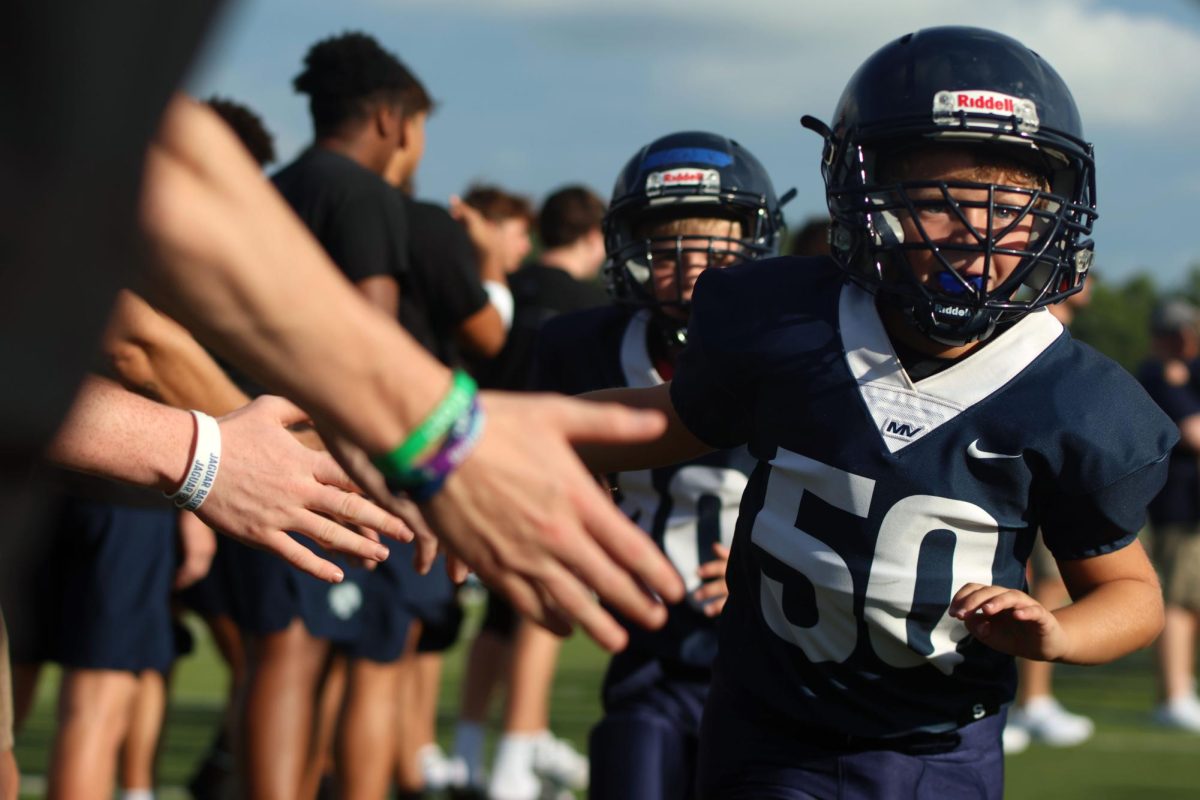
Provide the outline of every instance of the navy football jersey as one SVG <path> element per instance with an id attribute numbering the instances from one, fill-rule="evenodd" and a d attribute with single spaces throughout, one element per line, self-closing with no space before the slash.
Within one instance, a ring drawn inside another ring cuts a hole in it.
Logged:
<path id="1" fill-rule="evenodd" d="M 719 450 L 694 461 L 663 468 L 625 472 L 618 477 L 618 503 L 631 520 L 650 535 L 680 573 L 689 593 L 700 587 L 697 566 L 713 559 L 713 543 L 731 544 L 739 506 L 753 462 L 744 446 Z M 647 341 L 650 311 L 633 312 L 613 305 L 559 316 L 546 324 L 539 340 L 534 382 L 538 388 L 570 394 L 615 387 L 647 388 L 663 382 L 649 355 Z M 704 615 L 691 598 L 670 610 L 667 626 L 653 633 L 629 624 L 631 650 L 691 666 L 708 667 L 716 651 L 715 621 Z"/>
<path id="2" fill-rule="evenodd" d="M 952 595 L 967 582 L 1024 588 L 1024 565 L 1038 527 L 1058 560 L 1093 557 L 1129 545 L 1144 521 L 1146 505 L 1164 481 L 1166 457 L 1177 437 L 1176 429 L 1126 371 L 1069 336 L 1049 312 L 1032 312 L 958 363 L 913 383 L 895 355 L 870 293 L 847 281 L 829 258 L 751 262 L 701 276 L 694 297 L 688 348 L 680 357 L 671 390 L 672 404 L 693 434 L 717 448 L 746 443 L 757 462 L 742 504 L 729 571 L 730 599 L 720 624 L 719 680 L 749 703 L 786 723 L 866 737 L 949 730 L 994 712 L 1013 697 L 1014 660 L 969 637 L 965 625 L 947 614 Z"/>

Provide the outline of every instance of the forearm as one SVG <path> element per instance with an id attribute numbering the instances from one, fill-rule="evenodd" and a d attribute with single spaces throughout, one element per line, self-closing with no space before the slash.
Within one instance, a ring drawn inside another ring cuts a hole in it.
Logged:
<path id="1" fill-rule="evenodd" d="M 125 385 L 148 393 L 152 397 L 174 407 L 197 409 L 214 416 L 222 416 L 247 404 L 251 399 L 231 381 L 222 369 L 182 326 L 156 311 L 135 294 L 124 291 L 119 298 L 103 344 L 117 377 Z"/>
<path id="2" fill-rule="evenodd" d="M 669 396 L 669 383 L 648 389 L 634 389 L 624 388 L 595 391 L 580 395 L 582 399 L 598 402 L 612 402 L 638 409 L 649 409 L 661 412 L 667 418 L 667 426 L 662 436 L 650 441 L 633 444 L 589 444 L 578 446 L 577 451 L 587 467 L 595 474 L 603 474 L 664 466 L 690 460 L 714 450 L 692 435 L 675 412 Z"/>
<path id="3" fill-rule="evenodd" d="M 1151 643 L 1161 630 L 1163 623 L 1163 609 L 1161 589 L 1156 581 L 1139 578 L 1125 578 L 1102 584 L 1066 607 L 1056 610 L 1054 614 L 1066 635 L 1066 652 L 1057 661 L 1076 664 L 1103 664 L 1122 657 Z"/>
<path id="4" fill-rule="evenodd" d="M 86 380 L 71 411 L 47 452 L 47 458 L 60 466 L 139 486 L 169 491 L 179 486 L 187 467 L 193 432 L 193 420 L 188 412 L 163 405 L 127 391 L 108 380 L 93 377 Z"/>
<path id="5" fill-rule="evenodd" d="M 449 372 L 428 355 L 385 314 L 371 307 L 339 273 L 313 237 L 260 174 L 226 128 L 191 101 L 175 101 L 167 113 L 159 140 L 148 157 L 142 217 L 155 254 L 150 284 L 158 304 L 221 355 L 274 390 L 292 398 L 316 418 L 342 431 L 371 452 L 388 451 L 434 406 L 449 384 Z"/>

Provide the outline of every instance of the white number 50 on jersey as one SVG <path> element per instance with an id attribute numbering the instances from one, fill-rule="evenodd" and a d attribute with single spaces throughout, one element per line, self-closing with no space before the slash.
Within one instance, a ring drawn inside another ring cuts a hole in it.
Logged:
<path id="1" fill-rule="evenodd" d="M 789 621 L 783 609 L 783 584 L 762 573 L 761 603 L 765 621 L 777 635 L 799 647 L 812 662 L 840 662 L 849 658 L 857 643 L 858 625 L 854 612 L 854 579 L 844 559 L 823 542 L 797 526 L 797 509 L 805 493 L 811 493 L 833 507 L 860 518 L 867 518 L 876 482 L 782 449 L 772 463 L 764 504 L 754 523 L 752 542 L 804 576 L 815 589 L 816 621 L 810 628 Z M 910 641 L 908 619 L 914 605 L 920 549 L 927 536 L 936 531 L 950 531 L 955 539 L 949 584 L 951 594 L 967 582 L 992 583 L 992 565 L 999 540 L 997 522 L 988 512 L 971 503 L 928 495 L 915 495 L 903 499 L 889 509 L 881 524 L 866 589 L 865 616 L 871 647 L 885 663 L 902 669 L 929 662 L 948 675 L 962 659 L 955 646 L 968 634 L 963 623 L 944 613 L 918 651 Z"/>

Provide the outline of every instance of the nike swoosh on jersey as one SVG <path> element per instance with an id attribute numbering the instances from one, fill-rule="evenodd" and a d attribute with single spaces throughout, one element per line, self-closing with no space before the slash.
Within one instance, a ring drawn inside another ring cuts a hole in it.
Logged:
<path id="1" fill-rule="evenodd" d="M 1021 458 L 1021 454 L 1004 454 L 991 452 L 983 450 L 978 447 L 978 438 L 968 445 L 967 452 L 968 456 L 979 459 L 1014 459 Z"/>

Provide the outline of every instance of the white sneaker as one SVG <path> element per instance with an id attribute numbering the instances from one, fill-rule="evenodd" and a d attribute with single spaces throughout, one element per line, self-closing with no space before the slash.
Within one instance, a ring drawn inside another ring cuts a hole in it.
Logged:
<path id="1" fill-rule="evenodd" d="M 531 772 L 527 773 L 510 772 L 503 773 L 494 772 L 489 782 L 487 793 L 488 800 L 539 800 L 542 793 L 541 781 Z"/>
<path id="2" fill-rule="evenodd" d="M 1200 733 L 1200 701 L 1194 693 L 1175 698 L 1168 702 L 1159 706 L 1153 713 L 1153 721 L 1160 725 L 1194 733 Z"/>
<path id="3" fill-rule="evenodd" d="M 1002 731 L 1002 745 L 1004 754 L 1007 756 L 1015 755 L 1025 751 L 1028 747 L 1030 743 L 1030 735 L 1024 728 L 1014 725 L 1010 720 Z"/>
<path id="4" fill-rule="evenodd" d="M 1014 726 L 1024 729 L 1031 737 L 1054 747 L 1075 746 L 1089 739 L 1094 734 L 1094 723 L 1090 718 L 1068 712 L 1052 697 L 1038 697 L 1022 706 L 1013 708 L 1009 715 L 1009 726 Z"/>
<path id="5" fill-rule="evenodd" d="M 589 773 L 589 763 L 587 758 L 576 751 L 568 741 L 557 738 L 551 732 L 547 732 L 535 743 L 533 768 L 538 777 L 547 783 L 573 791 L 583 791 L 588 787 Z"/>

